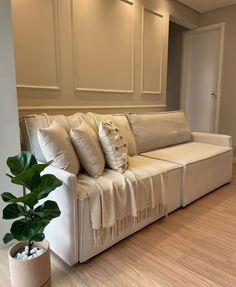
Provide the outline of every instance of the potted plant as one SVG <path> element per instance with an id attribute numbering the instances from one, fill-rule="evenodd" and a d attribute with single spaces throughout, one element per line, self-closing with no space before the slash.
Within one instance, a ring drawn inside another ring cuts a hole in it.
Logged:
<path id="1" fill-rule="evenodd" d="M 47 174 L 41 175 L 42 171 L 52 162 L 42 163 L 39 164 L 31 152 L 24 151 L 13 157 L 7 158 L 7 164 L 12 174 L 7 174 L 10 178 L 12 183 L 23 186 L 23 196 L 16 197 L 11 192 L 5 192 L 1 194 L 2 200 L 8 204 L 3 210 L 3 219 L 17 219 L 12 224 L 9 233 L 5 234 L 3 241 L 5 244 L 13 240 L 19 241 L 9 249 L 9 261 L 12 287 L 33 287 L 46 286 L 50 280 L 51 267 L 50 266 L 50 251 L 49 244 L 45 239 L 44 230 L 51 220 L 60 215 L 60 210 L 56 202 L 48 200 L 39 205 L 39 201 L 46 198 L 53 190 L 62 185 L 62 181 L 51 174 Z"/>

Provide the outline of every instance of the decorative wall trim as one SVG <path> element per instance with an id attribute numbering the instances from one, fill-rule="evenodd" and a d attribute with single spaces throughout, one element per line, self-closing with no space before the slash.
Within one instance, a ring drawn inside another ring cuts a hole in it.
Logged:
<path id="1" fill-rule="evenodd" d="M 74 106 L 20 106 L 18 111 L 22 114 L 36 113 L 45 112 L 50 112 L 54 113 L 59 112 L 73 112 L 80 111 L 84 112 L 89 111 L 100 111 L 104 110 L 106 112 L 119 110 L 123 110 L 132 112 L 134 110 L 141 110 L 139 111 L 146 110 L 153 110 L 151 111 L 158 110 L 162 110 L 162 111 L 166 109 L 166 105 L 127 105 L 107 106 L 76 106 L 72 105 Z"/>
<path id="2" fill-rule="evenodd" d="M 16 85 L 17 89 L 31 89 L 46 90 L 60 90 L 60 87 L 58 86 L 44 86 L 28 85 Z"/>
<path id="3" fill-rule="evenodd" d="M 127 93 L 125 94 L 129 93 L 133 93 L 135 91 L 131 90 L 117 90 L 111 89 L 113 90 L 105 89 L 99 89 L 83 88 L 77 88 L 74 90 L 84 92 L 89 92 L 104 93 Z"/>
<path id="4" fill-rule="evenodd" d="M 158 95 L 162 94 L 162 81 L 163 63 L 163 22 L 163 15 L 157 12 L 152 10 L 145 7 L 142 7 L 142 12 L 141 31 L 141 94 L 147 94 Z M 160 90 L 158 91 L 153 91 L 143 90 L 143 84 L 144 76 L 143 63 L 144 59 L 143 55 L 144 49 L 144 25 L 145 11 L 146 11 L 157 16 L 162 18 L 161 36 L 162 42 L 161 48 L 161 52 L 160 77 Z"/>
<path id="5" fill-rule="evenodd" d="M 55 51 L 55 60 L 56 80 L 56 86 L 35 85 L 23 84 L 18 84 L 16 85 L 17 89 L 32 89 L 51 90 L 60 90 L 61 88 L 61 74 L 60 55 L 60 45 L 59 18 L 59 12 L 58 1 L 54 0 L 51 0 L 52 8 L 53 28 L 54 34 L 53 32 Z"/>
<path id="6" fill-rule="evenodd" d="M 77 68 L 77 58 L 76 34 L 75 15 L 74 8 L 76 4 L 75 3 L 76 0 L 70 0 L 71 10 L 71 21 L 72 39 L 73 59 L 74 59 L 73 63 L 74 85 L 74 90 L 77 92 L 85 92 L 106 93 L 134 93 L 134 25 L 134 2 L 130 0 L 120 0 L 120 1 L 130 5 L 132 5 L 132 31 L 131 36 L 132 40 L 131 45 L 131 89 L 129 90 L 117 89 L 100 89 L 85 87 L 79 87 L 78 83 L 77 82 L 78 75 Z"/>

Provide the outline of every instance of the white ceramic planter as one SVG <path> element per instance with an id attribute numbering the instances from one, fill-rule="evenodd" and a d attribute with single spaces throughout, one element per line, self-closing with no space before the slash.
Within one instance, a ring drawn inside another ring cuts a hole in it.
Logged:
<path id="1" fill-rule="evenodd" d="M 50 249 L 48 241 L 44 239 L 44 241 L 36 243 L 36 246 L 43 247 L 46 251 L 41 255 L 35 258 L 28 260 L 18 260 L 13 257 L 20 251 L 23 250 L 27 242 L 23 241 L 17 243 L 10 248 L 8 254 L 10 271 L 11 281 L 11 287 L 36 287 L 49 286 L 50 282 L 51 271 L 50 258 Z"/>

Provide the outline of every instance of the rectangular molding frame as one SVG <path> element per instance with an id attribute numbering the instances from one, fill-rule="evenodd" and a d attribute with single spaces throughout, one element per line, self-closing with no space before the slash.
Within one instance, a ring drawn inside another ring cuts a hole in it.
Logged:
<path id="1" fill-rule="evenodd" d="M 17 89 L 27 89 L 46 90 L 54 90 L 58 91 L 61 90 L 61 76 L 60 57 L 60 46 L 59 27 L 59 5 L 57 0 L 50 0 L 52 5 L 53 26 L 53 28 L 54 34 L 53 32 L 54 39 L 55 51 L 56 79 L 56 86 L 33 85 L 23 84 L 18 84 L 16 85 Z"/>
<path id="2" fill-rule="evenodd" d="M 162 42 L 161 47 L 161 52 L 160 77 L 160 90 L 158 91 L 153 91 L 143 90 L 143 79 L 144 73 L 143 68 L 143 64 L 144 58 L 143 60 L 144 41 L 144 17 L 145 11 L 146 11 L 157 16 L 162 18 L 161 37 L 162 40 L 163 40 L 163 17 L 165 17 L 161 14 L 148 8 L 144 7 L 142 7 L 142 11 L 141 32 L 141 94 L 152 95 L 161 95 L 163 91 L 162 90 L 162 82 L 163 64 L 163 41 Z"/>
<path id="3" fill-rule="evenodd" d="M 130 0 L 119 0 L 130 5 L 132 5 L 132 20 L 131 18 L 132 24 L 132 32 L 131 36 L 132 40 L 131 49 L 131 89 L 129 90 L 117 89 L 106 89 L 86 88 L 78 87 L 77 82 L 77 70 L 76 63 L 77 63 L 76 42 L 75 27 L 74 20 L 75 16 L 74 9 L 75 3 L 73 3 L 77 0 L 70 0 L 71 8 L 71 21 L 72 39 L 73 59 L 76 59 L 72 62 L 74 62 L 73 66 L 74 76 L 74 88 L 75 92 L 85 92 L 106 93 L 116 93 L 133 94 L 134 92 L 134 2 Z"/>

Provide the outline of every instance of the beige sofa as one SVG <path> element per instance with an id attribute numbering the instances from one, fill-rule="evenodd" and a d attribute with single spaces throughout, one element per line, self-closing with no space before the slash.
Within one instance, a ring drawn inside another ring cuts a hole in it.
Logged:
<path id="1" fill-rule="evenodd" d="M 111 193 L 111 186 L 116 187 L 116 196 L 124 196 L 118 200 L 124 200 L 126 191 L 130 193 L 129 188 L 140 191 L 155 198 L 161 205 L 164 201 L 168 213 L 188 204 L 215 189 L 231 181 L 232 177 L 232 145 L 230 136 L 215 134 L 198 133 L 190 132 L 183 112 L 177 111 L 173 112 L 142 114 L 110 115 L 86 114 L 79 113 L 69 116 L 30 115 L 22 118 L 20 122 L 25 149 L 30 150 L 34 153 L 39 161 L 46 161 L 38 141 L 37 132 L 38 128 L 46 128 L 54 121 L 58 122 L 67 132 L 85 121 L 97 131 L 99 123 L 102 119 L 111 120 L 119 127 L 120 131 L 128 143 L 129 161 L 129 170 L 136 174 L 130 178 L 125 191 L 124 186 L 124 179 L 127 173 L 121 174 L 108 168 L 105 169 L 103 175 L 97 178 L 93 178 L 82 171 L 77 176 L 71 173 L 53 166 L 48 166 L 47 171 L 55 175 L 64 182 L 63 186 L 51 193 L 50 198 L 57 201 L 61 210 L 61 216 L 53 221 L 46 230 L 46 235 L 50 242 L 51 248 L 57 255 L 69 265 L 73 265 L 79 261 L 83 262 L 103 251 L 117 242 L 165 215 L 164 211 L 148 213 L 141 212 L 139 218 L 134 218 L 113 234 L 98 244 L 94 243 L 94 232 L 91 217 L 91 201 L 88 190 L 99 188 L 99 196 L 101 197 Z M 140 200 L 136 197 L 136 201 Z"/>

